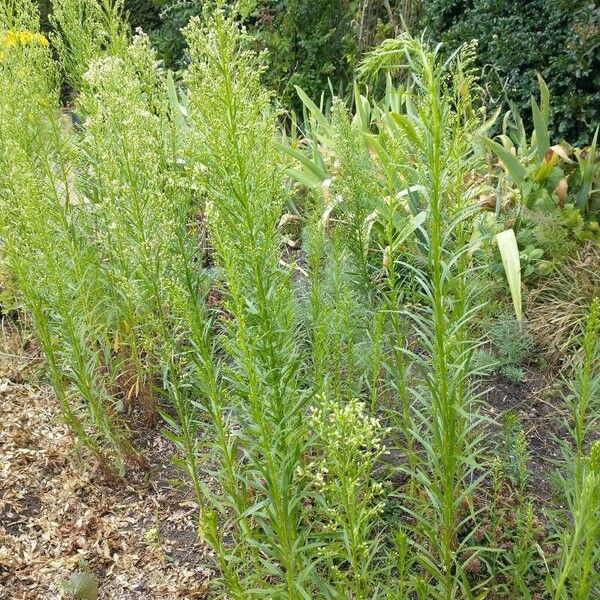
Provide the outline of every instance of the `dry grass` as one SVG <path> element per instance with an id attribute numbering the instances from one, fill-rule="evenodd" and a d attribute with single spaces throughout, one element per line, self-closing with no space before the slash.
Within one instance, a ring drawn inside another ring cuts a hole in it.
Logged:
<path id="1" fill-rule="evenodd" d="M 527 316 L 536 346 L 542 350 L 551 362 L 558 363 L 564 360 L 568 361 L 572 354 L 574 343 L 581 332 L 582 323 L 587 315 L 592 299 L 600 293 L 600 245 L 590 242 L 579 250 L 577 254 L 557 269 L 539 285 L 530 290 L 526 298 Z"/>

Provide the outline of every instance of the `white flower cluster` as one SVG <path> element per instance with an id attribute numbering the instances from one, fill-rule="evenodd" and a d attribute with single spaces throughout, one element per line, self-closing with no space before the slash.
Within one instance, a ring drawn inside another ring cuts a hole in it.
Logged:
<path id="1" fill-rule="evenodd" d="M 115 72 L 121 73 L 124 63 L 122 57 L 110 56 L 104 56 L 91 61 L 87 71 L 84 74 L 84 79 L 91 87 L 100 87 L 105 81 L 113 76 Z"/>
<path id="2" fill-rule="evenodd" d="M 313 427 L 330 443 L 343 447 L 346 452 L 352 449 L 361 449 L 367 452 L 373 452 L 377 453 L 385 449 L 382 445 L 382 437 L 384 430 L 378 418 L 369 416 L 364 403 L 354 399 L 345 404 L 330 401 L 326 401 L 317 408 L 312 408 L 310 417 Z"/>
<path id="3" fill-rule="evenodd" d="M 317 436 L 317 449 L 320 456 L 309 465 L 306 473 L 312 480 L 315 487 L 320 490 L 327 502 L 326 511 L 334 521 L 340 504 L 362 506 L 364 511 L 379 513 L 382 507 L 375 499 L 383 493 L 383 486 L 373 478 L 373 469 L 380 456 L 386 452 L 382 440 L 386 432 L 378 419 L 369 415 L 364 403 L 354 399 L 344 404 L 329 400 L 321 401 L 319 406 L 311 411 L 310 422 Z"/>
<path id="4" fill-rule="evenodd" d="M 323 556 L 334 579 L 361 579 L 360 566 L 368 562 L 374 541 L 372 533 L 384 508 L 383 485 L 376 480 L 373 473 L 378 460 L 385 451 L 383 441 L 386 431 L 377 418 L 369 415 L 366 405 L 356 399 L 344 403 L 318 398 L 318 406 L 312 410 L 309 418 L 316 435 L 315 450 L 317 457 L 300 475 L 309 479 L 317 492 L 317 507 L 322 533 L 340 535 L 346 542 L 338 545 L 336 536 L 323 549 Z M 338 566 L 343 563 L 351 565 L 350 571 L 338 571 Z"/>

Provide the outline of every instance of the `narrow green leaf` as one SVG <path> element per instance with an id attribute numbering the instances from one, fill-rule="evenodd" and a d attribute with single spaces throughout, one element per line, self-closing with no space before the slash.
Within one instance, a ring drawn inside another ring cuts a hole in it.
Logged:
<path id="1" fill-rule="evenodd" d="M 322 181 L 318 178 L 313 175 L 310 171 L 306 170 L 290 169 L 286 169 L 286 173 L 295 181 L 301 184 L 310 189 L 316 189 L 322 186 Z"/>
<path id="2" fill-rule="evenodd" d="M 187 114 L 185 107 L 181 104 L 175 84 L 172 72 L 168 70 L 166 79 L 167 87 L 167 94 L 172 113 L 177 129 L 182 131 L 186 126 L 185 117 Z"/>
<path id="3" fill-rule="evenodd" d="M 594 135 L 591 146 L 588 148 L 587 159 L 578 158 L 581 177 L 581 185 L 576 194 L 576 207 L 585 213 L 590 212 L 588 205 L 589 198 L 592 192 L 593 181 L 596 171 L 595 159 L 599 128 L 597 128 Z"/>
<path id="4" fill-rule="evenodd" d="M 320 126 L 327 130 L 330 130 L 330 125 L 327 119 L 319 108 L 308 96 L 299 86 L 295 86 L 296 91 L 298 95 L 302 101 L 304 105 L 308 110 L 315 118 Z"/>
<path id="5" fill-rule="evenodd" d="M 361 95 L 360 90 L 358 85 L 355 80 L 353 88 L 354 88 L 354 98 L 356 110 L 356 115 L 360 118 L 361 127 L 364 132 L 368 132 L 370 127 L 370 106 L 368 101 L 365 97 Z"/>
<path id="6" fill-rule="evenodd" d="M 277 149 L 291 157 L 298 162 L 318 180 L 321 182 L 327 179 L 327 173 L 318 165 L 312 160 L 300 151 L 292 148 L 288 145 L 278 142 L 274 142 Z"/>
<path id="7" fill-rule="evenodd" d="M 545 81 L 538 72 L 537 74 L 538 82 L 540 90 L 540 106 L 541 112 L 546 121 L 549 122 L 550 112 L 550 105 L 549 90 L 547 85 Z"/>
<path id="8" fill-rule="evenodd" d="M 405 115 L 394 112 L 390 113 L 391 119 L 403 130 L 408 140 L 420 149 L 423 149 L 423 145 L 422 141 L 419 136 L 417 131 L 410 119 Z"/>
<path id="9" fill-rule="evenodd" d="M 536 143 L 536 156 L 538 161 L 542 161 L 546 152 L 550 146 L 548 127 L 548 120 L 544 116 L 537 103 L 534 98 L 531 98 L 532 113 L 534 125 L 534 131 Z"/>
<path id="10" fill-rule="evenodd" d="M 477 128 L 475 133 L 479 135 L 485 135 L 491 129 L 498 119 L 501 113 L 501 107 L 498 107 L 492 114 L 488 119 L 487 119 Z"/>

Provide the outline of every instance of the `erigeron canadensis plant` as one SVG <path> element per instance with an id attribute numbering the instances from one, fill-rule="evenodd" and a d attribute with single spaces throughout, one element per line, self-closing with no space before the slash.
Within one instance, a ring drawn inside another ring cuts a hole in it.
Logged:
<path id="1" fill-rule="evenodd" d="M 413 446 L 412 419 L 407 381 L 407 363 L 402 350 L 405 345 L 406 324 L 400 316 L 406 294 L 404 287 L 407 281 L 401 277 L 400 257 L 413 233 L 424 222 L 425 212 L 420 213 L 413 218 L 406 212 L 406 207 L 402 200 L 407 194 L 386 188 L 386 181 L 381 166 L 374 159 L 365 134 L 366 124 L 356 116 L 353 121 L 340 100 L 334 100 L 331 122 L 331 147 L 336 157 L 329 193 L 335 198 L 331 203 L 333 223 L 349 254 L 354 284 L 357 290 L 379 314 L 371 329 L 371 337 L 375 344 L 390 346 L 390 351 L 373 355 L 377 360 L 372 364 L 383 377 L 377 375 L 371 386 L 372 394 L 390 386 L 401 403 L 398 411 L 395 406 L 385 406 L 397 416 L 396 420 L 402 433 L 402 444 L 408 456 L 410 473 L 415 472 L 416 458 Z M 372 395 L 373 413 L 376 401 Z"/>
<path id="2" fill-rule="evenodd" d="M 128 43 L 128 27 L 123 17 L 123 0 L 52 0 L 52 11 L 49 17 L 55 31 L 51 38 L 53 45 L 56 49 L 66 81 L 74 92 L 80 91 L 85 86 L 84 75 L 93 60 L 106 56 L 119 56 L 126 50 Z"/>
<path id="3" fill-rule="evenodd" d="M 426 216 L 423 211 L 413 218 L 407 213 L 406 206 L 395 196 L 388 196 L 385 201 L 379 203 L 378 209 L 382 230 L 381 237 L 384 245 L 382 262 L 385 276 L 381 291 L 383 302 L 382 312 L 386 322 L 389 326 L 390 334 L 386 340 L 391 348 L 389 358 L 385 362 L 389 376 L 390 384 L 397 398 L 399 407 L 389 407 L 394 423 L 398 423 L 402 438 L 399 443 L 406 454 L 408 463 L 407 473 L 409 478 L 408 495 L 413 496 L 415 492 L 415 477 L 418 458 L 415 448 L 415 439 L 413 433 L 414 424 L 409 385 L 410 375 L 410 363 L 404 353 L 407 342 L 408 323 L 402 314 L 406 303 L 407 291 L 399 273 L 402 252 L 407 241 L 422 224 Z"/>
<path id="4" fill-rule="evenodd" d="M 536 561 L 538 554 L 535 537 L 536 531 L 536 522 L 532 500 L 517 505 L 515 516 L 515 541 L 508 559 L 509 567 L 506 572 L 513 597 L 520 595 L 527 598 L 530 594 L 530 587 L 529 574 Z"/>
<path id="5" fill-rule="evenodd" d="M 115 410 L 105 384 L 105 354 L 103 282 L 95 249 L 86 237 L 83 215 L 73 198 L 71 163 L 73 156 L 72 140 L 62 127 L 59 115 L 57 70 L 46 44 L 19 42 L 4 55 L 1 74 L 10 93 L 4 99 L 2 138 L 2 160 L 9 168 L 3 171 L 7 176 L 3 203 L 6 207 L 4 229 L 6 254 L 26 307 L 30 311 L 39 342 L 46 359 L 51 380 L 65 420 L 79 439 L 100 458 L 104 459 L 103 446 L 107 441 L 115 452 L 118 463 L 134 452 L 113 418 Z M 11 4 L 13 12 L 3 11 L 2 29 L 17 29 L 26 21 L 35 41 L 39 35 L 34 16 L 38 14 L 30 2 L 22 1 Z"/>
<path id="6" fill-rule="evenodd" d="M 376 527 L 381 522 L 380 518 L 384 505 L 382 484 L 375 479 L 374 472 L 379 460 L 386 450 L 382 440 L 386 431 L 377 419 L 369 415 L 365 404 L 355 399 L 341 403 L 326 398 L 317 400 L 317 407 L 310 414 L 310 426 L 314 433 L 314 450 L 317 457 L 306 468 L 306 475 L 310 480 L 315 499 L 315 513 L 322 529 L 321 535 L 325 542 L 320 550 L 327 570 L 327 579 L 344 596 L 354 598 L 366 598 L 373 588 L 380 566 L 377 561 L 381 536 Z"/>
<path id="7" fill-rule="evenodd" d="M 568 386 L 565 401 L 571 416 L 564 424 L 571 440 L 560 441 L 566 465 L 564 471 L 558 474 L 567 508 L 566 514 L 556 513 L 552 515 L 560 548 L 560 565 L 548 580 L 548 585 L 553 598 L 559 600 L 566 597 L 582 600 L 593 596 L 600 589 L 600 578 L 595 567 L 600 557 L 600 528 L 599 524 L 600 486 L 599 468 L 600 445 L 597 441 L 592 444 L 589 459 L 584 453 L 598 419 L 598 400 L 600 396 L 600 379 L 598 371 L 598 337 L 600 333 L 600 299 L 594 298 L 583 328 L 581 356 L 576 363 L 575 372 Z"/>
<path id="8" fill-rule="evenodd" d="M 378 356 L 377 341 L 368 339 L 366 334 L 372 317 L 371 307 L 365 304 L 364 299 L 355 284 L 355 271 L 342 229 L 335 229 L 328 235 L 317 209 L 307 228 L 306 245 L 308 264 L 308 289 L 304 300 L 306 316 L 304 326 L 309 343 L 305 359 L 312 367 L 310 382 L 315 396 L 329 395 L 339 400 L 344 399 L 349 400 L 363 392 L 367 386 L 367 380 L 380 360 Z"/>
<path id="9" fill-rule="evenodd" d="M 220 12 L 188 27 L 192 65 L 186 76 L 190 103 L 155 66 L 155 56 L 143 35 L 113 52 L 101 47 L 80 61 L 80 127 L 71 131 L 59 118 L 57 71 L 28 0 L 0 6 L 0 82 L 7 93 L 0 97 L 0 223 L 7 260 L 33 322 L 64 419 L 93 453 L 122 460 L 134 455 L 120 417 L 121 400 L 133 401 L 147 383 L 172 402 L 161 410 L 200 505 L 199 534 L 212 544 L 225 593 L 231 598 L 472 598 L 489 593 L 528 597 L 540 529 L 527 493 L 527 453 L 524 431 L 515 427 L 509 444 L 515 493 L 503 499 L 506 483 L 500 460 L 492 462 L 492 534 L 505 522 L 516 534 L 499 533 L 486 554 L 478 520 L 485 511 L 474 492 L 483 474 L 471 358 L 474 346 L 470 321 L 476 313 L 469 248 L 474 190 L 469 176 L 476 163 L 468 142 L 477 125 L 470 101 L 471 74 L 458 57 L 448 71 L 433 52 L 408 38 L 389 43 L 379 57 L 409 67 L 415 81 L 397 94 L 397 129 L 387 131 L 385 167 L 375 146 L 364 147 L 364 133 L 380 125 L 359 113 L 361 133 L 337 101 L 331 133 L 338 157 L 330 187 L 337 204 L 324 220 L 319 196 L 306 227 L 307 272 L 300 260 L 294 279 L 282 259 L 277 225 L 285 199 L 281 165 L 273 141 L 277 117 L 260 83 L 260 63 L 244 49 L 244 33 Z M 598 444 L 589 453 L 598 390 L 595 369 L 599 305 L 596 300 L 584 337 L 582 359 L 567 400 L 572 451 L 565 445 L 564 493 L 568 510 L 557 523 L 561 545 L 559 566 L 549 561 L 548 593 L 554 598 L 591 598 L 598 591 Z M 205 269 L 199 230 L 207 226 L 215 267 Z M 399 466 L 387 483 L 396 487 L 390 498 L 382 489 L 392 458 Z M 395 498 L 405 518 L 391 521 Z M 391 459 L 385 456 L 384 441 L 397 445 Z"/>
<path id="10" fill-rule="evenodd" d="M 331 369 L 332 358 L 331 349 L 334 353 L 342 345 L 338 343 L 330 345 L 330 325 L 332 321 L 332 307 L 327 301 L 327 289 L 323 282 L 325 270 L 325 263 L 328 247 L 328 240 L 324 227 L 320 222 L 320 209 L 318 196 L 315 200 L 316 207 L 305 230 L 309 288 L 308 296 L 306 300 L 308 317 L 309 341 L 311 348 L 310 357 L 314 394 L 318 396 L 324 396 L 328 382 L 328 373 Z"/>
<path id="11" fill-rule="evenodd" d="M 186 225 L 189 209 L 189 196 L 173 183 L 171 171 L 174 161 L 170 139 L 172 132 L 166 98 L 166 81 L 155 68 L 156 58 L 145 35 L 136 35 L 121 56 L 110 56 L 93 60 L 84 76 L 85 84 L 78 98 L 77 106 L 83 118 L 80 130 L 81 148 L 79 165 L 81 189 L 90 205 L 90 216 L 97 244 L 103 256 L 114 307 L 113 345 L 121 360 L 119 383 L 125 404 L 141 403 L 150 419 L 155 416 L 156 402 L 152 389 L 155 377 L 161 373 L 159 356 L 171 338 L 167 284 L 181 266 L 180 229 Z"/>
<path id="12" fill-rule="evenodd" d="M 333 198 L 333 219 L 344 232 L 346 243 L 352 258 L 352 266 L 354 279 L 358 288 L 367 298 L 373 289 L 373 268 L 370 264 L 371 228 L 368 218 L 375 208 L 377 199 L 383 196 L 383 186 L 374 164 L 369 155 L 369 149 L 358 123 L 351 123 L 349 114 L 342 101 L 334 98 L 331 117 L 332 149 L 336 158 L 330 193 Z"/>
<path id="13" fill-rule="evenodd" d="M 467 562 L 473 560 L 471 532 L 459 541 L 456 531 L 465 521 L 461 515 L 479 481 L 477 474 L 481 418 L 474 411 L 476 398 L 469 381 L 471 374 L 470 361 L 475 344 L 471 340 L 471 321 L 477 310 L 473 281 L 468 279 L 469 257 L 468 231 L 473 212 L 470 200 L 475 190 L 465 184 L 471 171 L 477 164 L 470 145 L 470 135 L 479 124 L 469 108 L 472 82 L 468 76 L 448 84 L 448 68 L 461 63 L 461 55 L 455 57 L 456 62 L 442 63 L 436 50 L 431 51 L 414 39 L 406 37 L 393 41 L 389 40 L 366 59 L 362 69 L 363 74 L 375 73 L 382 68 L 409 69 L 415 84 L 410 90 L 410 108 L 404 129 L 408 142 L 404 151 L 400 138 L 394 149 L 394 160 L 405 167 L 399 172 L 406 173 L 406 187 L 419 190 L 420 207 L 428 213 L 423 227 L 426 237 L 427 267 L 416 271 L 416 278 L 422 290 L 422 309 L 410 311 L 418 343 L 424 352 L 404 351 L 421 373 L 422 385 L 411 385 L 416 414 L 413 434 L 424 450 L 424 458 L 417 468 L 417 480 L 425 495 L 427 510 L 418 504 L 407 507 L 417 524 L 413 541 L 423 568 L 432 582 L 430 597 L 451 599 L 462 592 L 470 594 L 461 557 L 467 556 Z M 406 169 L 406 165 L 416 164 L 416 169 Z M 468 64 L 468 55 L 462 59 Z"/>
<path id="14" fill-rule="evenodd" d="M 600 590 L 600 576 L 597 570 L 600 553 L 600 442 L 595 442 L 592 446 L 589 456 L 581 466 L 581 480 L 574 482 L 574 488 L 568 496 L 568 504 L 571 515 L 572 523 L 564 528 L 560 536 L 560 562 L 556 571 L 548 580 L 548 586 L 553 599 L 560 600 L 566 598 L 581 600 L 595 597 Z"/>
<path id="15" fill-rule="evenodd" d="M 192 62 L 186 75 L 191 120 L 194 130 L 193 157 L 198 165 L 193 178 L 202 186 L 206 199 L 206 221 L 225 296 L 225 309 L 232 318 L 223 325 L 227 334 L 223 344 L 229 363 L 225 372 L 229 384 L 228 407 L 232 417 L 223 438 L 213 441 L 219 454 L 233 456 L 233 489 L 226 489 L 213 503 L 214 509 L 204 511 L 204 531 L 216 552 L 229 596 L 242 599 L 266 593 L 293 599 L 307 596 L 312 568 L 305 562 L 307 530 L 300 527 L 305 491 L 295 475 L 305 443 L 304 409 L 307 395 L 298 387 L 298 352 L 295 339 L 296 327 L 290 276 L 279 267 L 277 228 L 283 201 L 282 172 L 274 145 L 275 115 L 270 106 L 270 95 L 260 87 L 261 66 L 253 54 L 244 49 L 244 35 L 235 23 L 218 11 L 203 23 L 194 19 L 185 31 Z M 224 472 L 223 482 L 231 481 Z"/>
<path id="16" fill-rule="evenodd" d="M 596 297 L 592 302 L 585 323 L 583 333 L 580 363 L 575 372 L 574 377 L 570 382 L 568 392 L 565 398 L 571 413 L 571 418 L 567 424 L 568 431 L 574 443 L 575 479 L 579 480 L 581 476 L 582 463 L 585 451 L 585 445 L 598 420 L 598 408 L 600 404 L 600 371 L 598 367 L 598 341 L 600 334 L 600 297 Z"/>
<path id="17" fill-rule="evenodd" d="M 509 410 L 503 416 L 502 431 L 503 443 L 503 459 L 505 474 L 510 481 L 517 493 L 519 505 L 524 502 L 527 482 L 527 465 L 528 459 L 526 438 L 523 428 L 515 411 Z"/>
<path id="18" fill-rule="evenodd" d="M 541 535 L 541 529 L 534 513 L 533 500 L 528 492 L 529 478 L 528 468 L 529 454 L 525 432 L 516 413 L 509 411 L 504 415 L 503 432 L 504 441 L 503 460 L 504 475 L 510 484 L 505 491 L 510 497 L 511 505 L 504 517 L 509 529 L 508 539 L 501 546 L 506 550 L 497 557 L 495 577 L 504 579 L 503 585 L 509 594 L 531 596 L 531 576 L 533 572 L 541 570 L 540 558 L 536 545 Z"/>

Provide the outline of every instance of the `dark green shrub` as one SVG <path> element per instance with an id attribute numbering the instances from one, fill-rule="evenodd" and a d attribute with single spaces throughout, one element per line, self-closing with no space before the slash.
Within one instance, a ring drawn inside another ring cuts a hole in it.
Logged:
<path id="1" fill-rule="evenodd" d="M 400 15 L 404 14 L 407 21 L 414 22 L 421 0 L 391 0 L 387 3 L 369 2 L 362 0 L 247 0 L 241 3 L 241 17 L 249 32 L 256 40 L 257 49 L 268 49 L 268 68 L 265 74 L 265 83 L 277 91 L 283 104 L 299 109 L 300 105 L 294 87 L 299 85 L 311 97 L 318 98 L 323 91 L 328 91 L 330 81 L 336 93 L 343 92 L 352 81 L 354 68 L 360 55 L 383 39 L 394 35 L 402 20 Z M 205 3 L 192 0 L 129 0 L 126 4 L 133 27 L 140 26 L 150 33 L 153 44 L 166 65 L 177 68 L 184 63 L 185 42 L 180 30 L 188 23 L 191 17 L 200 14 Z M 158 8 L 158 21 L 149 27 L 145 24 Z"/>
<path id="2" fill-rule="evenodd" d="M 301 86 L 311 97 L 318 98 L 321 92 L 328 89 L 328 79 L 335 87 L 336 92 L 351 79 L 351 72 L 356 56 L 356 43 L 355 27 L 352 21 L 360 3 L 356 0 L 287 0 L 283 1 L 267 0 L 261 3 L 255 15 L 254 27 L 259 43 L 269 50 L 269 69 L 267 73 L 267 84 L 277 89 L 286 103 L 294 102 L 297 97 L 293 85 Z"/>
<path id="3" fill-rule="evenodd" d="M 152 31 L 160 25 L 160 15 L 161 7 L 164 2 L 163 0 L 124 0 L 124 8 L 129 17 L 129 21 L 133 29 L 140 28 L 146 32 Z"/>
<path id="4" fill-rule="evenodd" d="M 255 38 L 258 47 L 269 51 L 266 83 L 284 96 L 283 103 L 296 102 L 294 85 L 298 85 L 315 97 L 328 88 L 328 78 L 338 88 L 344 86 L 350 79 L 356 53 L 355 31 L 356 27 L 354 18 L 362 3 L 357 0 L 252 0 L 242 5 L 243 19 L 249 31 Z M 201 13 L 203 3 L 183 0 L 155 0 L 155 4 L 163 3 L 160 13 L 160 23 L 151 29 L 151 38 L 160 55 L 168 66 L 180 66 L 184 56 L 185 42 L 180 30 L 188 23 L 191 17 Z M 141 0 L 130 0 L 133 5 L 146 4 Z M 132 12 L 131 22 L 135 27 L 136 21 Z"/>
<path id="5" fill-rule="evenodd" d="M 430 38 L 446 43 L 449 51 L 472 39 L 478 39 L 478 63 L 484 70 L 482 84 L 486 86 L 493 100 L 509 99 L 525 118 L 529 113 L 529 98 L 537 92 L 536 71 L 548 82 L 553 100 L 553 136 L 555 140 L 566 139 L 571 143 L 581 145 L 589 142 L 600 119 L 600 8 L 586 0 L 471 0 L 423 0 L 422 25 L 428 28 Z"/>
<path id="6" fill-rule="evenodd" d="M 155 0 L 156 3 L 161 5 L 159 13 L 159 24 L 149 31 L 153 45 L 157 50 L 159 55 L 166 65 L 171 68 L 182 68 L 185 49 L 185 40 L 181 31 L 193 16 L 199 15 L 202 11 L 202 3 L 193 1 L 181 0 Z"/>

